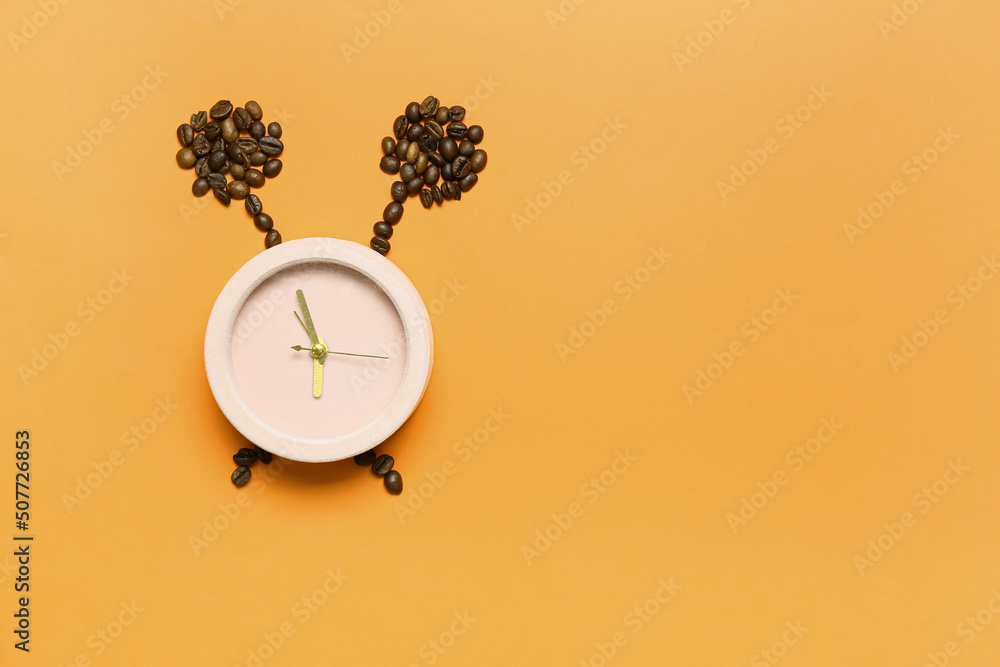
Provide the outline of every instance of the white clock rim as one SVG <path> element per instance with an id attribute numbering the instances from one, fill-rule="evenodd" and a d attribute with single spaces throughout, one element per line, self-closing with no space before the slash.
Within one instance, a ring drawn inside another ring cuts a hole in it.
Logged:
<path id="1" fill-rule="evenodd" d="M 403 272 L 393 263 L 367 246 L 341 239 L 310 237 L 286 242 L 267 250 L 248 261 L 231 277 L 217 299 L 209 317 L 205 340 L 205 367 L 211 391 L 224 415 L 244 437 L 271 453 L 288 459 L 306 462 L 326 462 L 346 459 L 375 447 L 397 431 L 413 413 L 426 391 L 433 363 L 433 339 L 429 315 L 419 293 Z M 391 301 L 402 321 L 407 352 L 406 364 L 400 384 L 389 404 L 372 422 L 352 432 L 329 438 L 316 439 L 294 438 L 265 424 L 249 410 L 236 386 L 230 352 L 236 318 L 249 296 L 268 278 L 299 265 L 316 262 L 333 264 L 351 269 L 372 280 Z"/>

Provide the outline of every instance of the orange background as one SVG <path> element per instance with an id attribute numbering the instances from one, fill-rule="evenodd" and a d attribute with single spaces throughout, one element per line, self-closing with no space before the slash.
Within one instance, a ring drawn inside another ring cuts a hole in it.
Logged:
<path id="1" fill-rule="evenodd" d="M 958 666 L 995 665 L 1000 657 L 1000 579 L 997 309 L 1000 289 L 988 261 L 999 252 L 997 4 L 988 2 L 821 2 L 569 3 L 531 3 L 353 2 L 10 2 L 1 10 L 5 210 L 0 223 L 4 432 L 0 472 L 0 599 L 3 664 L 186 665 L 747 665 L 924 665 L 933 657 Z M 354 463 L 287 464 L 268 481 L 260 472 L 242 494 L 228 480 L 241 439 L 215 406 L 203 371 L 203 334 L 212 304 L 228 278 L 264 246 L 241 206 L 192 199 L 191 180 L 174 162 L 176 125 L 221 98 L 256 101 L 285 127 L 284 172 L 259 193 L 285 239 L 325 235 L 364 243 L 388 198 L 390 178 L 378 171 L 379 143 L 407 102 L 429 95 L 469 107 L 468 121 L 484 126 L 490 163 L 469 195 L 428 212 L 410 199 L 389 256 L 408 275 L 435 316 L 436 365 L 426 397 L 411 420 L 386 444 L 408 486 L 398 499 Z M 14 432 L 31 430 L 32 652 L 13 650 Z M 66 173 L 52 166 L 81 144 L 86 155 Z M 880 198 L 890 206 L 858 233 L 859 206 L 879 213 Z M 53 356 L 36 376 L 20 377 L 43 350 Z M 422 483 L 426 500 L 411 515 L 400 512 Z M 162 423 L 151 422 L 158 400 L 177 405 Z M 130 278 L 120 293 L 102 292 L 122 269 Z M 671 256 L 649 272 L 650 247 Z M 122 436 L 144 425 L 152 431 L 136 444 Z"/>

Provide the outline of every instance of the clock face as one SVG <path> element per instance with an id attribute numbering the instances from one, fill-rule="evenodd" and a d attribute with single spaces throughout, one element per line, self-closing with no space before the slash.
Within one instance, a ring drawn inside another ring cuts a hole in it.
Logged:
<path id="1" fill-rule="evenodd" d="M 271 248 L 244 265 L 227 284 L 214 306 L 206 334 L 206 369 L 211 389 L 224 414 L 244 436 L 272 453 L 305 462 L 343 459 L 378 445 L 402 425 L 419 403 L 429 379 L 432 360 L 432 340 L 428 315 L 414 287 L 393 263 L 363 245 L 332 239 L 300 239 Z"/>

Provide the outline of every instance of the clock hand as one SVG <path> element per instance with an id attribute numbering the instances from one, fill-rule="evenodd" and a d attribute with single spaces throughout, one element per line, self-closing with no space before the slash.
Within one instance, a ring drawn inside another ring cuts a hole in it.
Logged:
<path id="1" fill-rule="evenodd" d="M 322 396 L 323 373 L 323 357 L 314 357 L 313 382 L 313 393 L 314 397 L 318 398 Z M 319 338 L 319 345 L 325 348 L 325 345 L 322 338 Z"/>
<path id="2" fill-rule="evenodd" d="M 307 333 L 314 346 L 320 342 L 313 323 L 303 292 L 300 288 L 296 293 L 305 321 L 303 324 L 302 318 L 299 318 L 298 313 L 295 313 L 297 318 Z"/>
<path id="3" fill-rule="evenodd" d="M 389 357 L 385 356 L 342 352 L 329 350 L 325 350 L 325 354 L 334 354 L 341 355 L 362 357 L 384 359 L 389 359 Z M 291 346 L 291 349 L 298 351 L 312 351 L 312 347 L 305 347 L 298 345 Z"/>

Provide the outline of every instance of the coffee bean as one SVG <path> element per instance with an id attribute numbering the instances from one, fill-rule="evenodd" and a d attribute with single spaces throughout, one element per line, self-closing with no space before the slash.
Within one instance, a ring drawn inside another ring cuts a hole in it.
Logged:
<path id="1" fill-rule="evenodd" d="M 231 480 L 236 487 L 241 487 L 246 485 L 251 480 L 251 472 L 248 467 L 240 466 L 231 474 Z"/>
<path id="2" fill-rule="evenodd" d="M 449 121 L 450 115 L 450 109 L 444 106 L 440 106 L 435 114 L 434 119 L 439 125 L 444 125 Z"/>
<path id="3" fill-rule="evenodd" d="M 394 495 L 399 495 L 403 489 L 403 484 L 401 474 L 397 471 L 391 469 L 383 478 L 383 482 L 385 487 L 388 492 Z"/>
<path id="4" fill-rule="evenodd" d="M 430 190 L 426 188 L 421 190 L 420 195 L 421 204 L 426 208 L 430 208 L 433 203 L 433 196 Z"/>
<path id="5" fill-rule="evenodd" d="M 281 154 L 283 150 L 283 144 L 280 139 L 272 135 L 263 138 L 259 140 L 260 150 L 270 157 L 275 157 Z"/>
<path id="6" fill-rule="evenodd" d="M 228 162 L 224 165 L 215 173 L 217 173 L 224 176 L 230 173 L 230 168 Z"/>
<path id="7" fill-rule="evenodd" d="M 246 171 L 244 179 L 249 186 L 253 188 L 261 188 L 265 183 L 265 175 L 259 170 L 251 168 Z"/>
<path id="8" fill-rule="evenodd" d="M 210 109 L 209 114 L 213 120 L 221 120 L 228 117 L 233 110 L 233 105 L 227 100 L 220 100 Z"/>
<path id="9" fill-rule="evenodd" d="M 383 256 L 388 253 L 391 247 L 389 241 L 381 237 L 375 236 L 370 242 L 371 248 Z"/>
<path id="10" fill-rule="evenodd" d="M 202 197 L 209 191 L 210 187 L 206 178 L 197 178 L 192 185 L 192 193 L 197 197 Z"/>
<path id="11" fill-rule="evenodd" d="M 385 454 L 379 455 L 372 465 L 372 471 L 379 476 L 383 476 L 393 469 L 394 461 L 392 456 Z"/>
<path id="12" fill-rule="evenodd" d="M 445 134 L 444 129 L 435 120 L 427 120 L 424 124 L 427 134 L 436 139 L 441 139 Z"/>
<path id="13" fill-rule="evenodd" d="M 266 154 L 259 150 L 250 155 L 251 166 L 259 166 L 264 165 L 268 158 Z"/>
<path id="14" fill-rule="evenodd" d="M 218 171 L 226 162 L 226 154 L 221 151 L 211 153 L 208 157 L 208 164 L 212 171 Z"/>
<path id="15" fill-rule="evenodd" d="M 190 150 L 193 151 L 194 155 L 198 157 L 204 157 L 210 153 L 210 148 L 209 141 L 204 134 L 199 134 L 194 139 Z"/>
<path id="16" fill-rule="evenodd" d="M 400 165 L 399 172 L 401 180 L 405 182 L 409 182 L 411 180 L 416 177 L 416 173 L 414 165 L 408 163 L 404 163 Z"/>
<path id="17" fill-rule="evenodd" d="M 404 114 L 409 123 L 418 123 L 421 119 L 420 105 L 416 102 L 411 102 L 406 106 Z"/>
<path id="18" fill-rule="evenodd" d="M 373 226 L 373 231 L 375 235 L 386 239 L 390 239 L 392 235 L 393 231 L 392 225 L 384 221 L 380 221 Z"/>
<path id="19" fill-rule="evenodd" d="M 417 175 L 422 175 L 426 169 L 428 165 L 428 154 L 424 152 L 420 152 L 417 157 L 413 164 Z"/>
<path id="20" fill-rule="evenodd" d="M 467 128 L 465 124 L 457 121 L 453 121 L 448 124 L 446 131 L 449 136 L 456 138 L 464 138 L 467 132 Z"/>
<path id="21" fill-rule="evenodd" d="M 471 166 L 468 158 L 460 155 L 452 163 L 452 173 L 456 180 L 460 180 L 469 174 L 471 170 Z"/>
<path id="22" fill-rule="evenodd" d="M 420 115 L 425 118 L 434 116 L 439 106 L 439 99 L 433 96 L 427 96 L 420 105 L 419 108 Z"/>
<path id="23" fill-rule="evenodd" d="M 470 157 L 476 151 L 475 146 L 472 142 L 467 139 L 461 141 L 459 145 L 458 150 L 459 155 L 466 157 Z"/>
<path id="24" fill-rule="evenodd" d="M 478 125 L 474 125 L 469 127 L 466 135 L 470 141 L 474 144 L 479 144 L 483 140 L 484 136 L 484 132 L 482 127 Z"/>
<path id="25" fill-rule="evenodd" d="M 206 111 L 201 111 L 191 115 L 190 122 L 192 129 L 196 132 L 200 132 L 205 129 L 208 119 L 208 115 Z"/>
<path id="26" fill-rule="evenodd" d="M 396 146 L 395 155 L 400 161 L 406 160 L 406 155 L 408 151 L 410 143 L 407 139 L 404 138 L 399 141 Z"/>
<path id="27" fill-rule="evenodd" d="M 237 453 L 233 455 L 234 462 L 239 466 L 250 467 L 257 461 L 257 454 L 255 450 L 248 448 L 240 448 Z"/>
<path id="28" fill-rule="evenodd" d="M 225 152 L 226 143 L 222 137 L 218 136 L 211 144 L 211 148 L 210 152 Z"/>
<path id="29" fill-rule="evenodd" d="M 461 200 L 462 196 L 462 190 L 458 182 L 454 182 L 453 185 L 453 200 L 457 201 Z"/>
<path id="30" fill-rule="evenodd" d="M 432 185 L 430 189 L 434 200 L 440 206 L 443 202 L 443 196 L 440 188 L 436 185 Z"/>
<path id="31" fill-rule="evenodd" d="M 434 165 L 427 166 L 428 167 L 423 175 L 424 181 L 427 185 L 434 185 L 438 182 L 440 174 L 440 170 Z"/>
<path id="32" fill-rule="evenodd" d="M 206 177 L 206 178 L 211 188 L 216 189 L 224 189 L 226 185 L 226 180 L 225 176 L 219 173 L 213 173 Z"/>
<path id="33" fill-rule="evenodd" d="M 424 183 L 422 177 L 416 175 L 414 178 L 407 182 L 407 191 L 408 195 L 415 195 L 419 193 L 422 188 L 423 190 Z"/>
<path id="34" fill-rule="evenodd" d="M 403 207 L 401 203 L 397 202 L 390 202 L 385 208 L 383 212 L 383 220 L 391 225 L 398 223 L 402 216 L 403 212 Z"/>
<path id="35" fill-rule="evenodd" d="M 250 194 L 244 201 L 245 208 L 249 214 L 255 216 L 262 212 L 262 204 L 258 196 L 254 194 Z"/>
<path id="36" fill-rule="evenodd" d="M 472 171 L 477 173 L 482 171 L 485 167 L 487 163 L 487 154 L 483 149 L 478 149 L 473 153 L 469 159 L 472 169 Z"/>
<path id="37" fill-rule="evenodd" d="M 231 199 L 229 194 L 226 189 L 218 188 L 213 189 L 213 193 L 217 200 L 225 206 L 229 206 Z"/>
<path id="38" fill-rule="evenodd" d="M 442 179 L 446 181 L 454 181 L 452 163 L 448 162 L 440 170 L 440 174 Z"/>
<path id="39" fill-rule="evenodd" d="M 213 141 L 221 136 L 221 128 L 219 124 L 213 121 L 209 121 L 204 128 L 204 135 L 209 141 Z"/>
<path id="40" fill-rule="evenodd" d="M 263 449 L 256 445 L 255 444 L 255 449 L 257 456 L 260 461 L 266 465 L 271 463 L 273 459 L 273 455 L 268 451 Z"/>
<path id="41" fill-rule="evenodd" d="M 458 143 L 451 137 L 445 137 L 439 142 L 438 149 L 441 155 L 449 162 L 455 159 L 458 155 Z"/>
<path id="42" fill-rule="evenodd" d="M 226 190 L 232 199 L 241 200 L 246 198 L 250 192 L 250 188 L 246 182 L 242 180 L 233 180 L 227 184 Z"/>
<path id="43" fill-rule="evenodd" d="M 395 174 L 399 172 L 400 166 L 400 160 L 394 156 L 386 155 L 380 159 L 380 169 L 387 174 Z"/>
<path id="44" fill-rule="evenodd" d="M 381 146 L 382 151 L 384 155 L 391 155 L 395 152 L 396 144 L 396 140 L 392 137 L 387 136 L 382 139 Z"/>
<path id="45" fill-rule="evenodd" d="M 393 134 L 397 140 L 402 139 L 405 135 L 408 129 L 409 124 L 405 116 L 400 115 L 396 118 L 393 124 Z"/>
<path id="46" fill-rule="evenodd" d="M 221 132 L 222 136 L 226 142 L 235 142 L 239 137 L 239 131 L 236 127 L 235 123 L 232 118 L 225 118 L 220 123 Z"/>
<path id="47" fill-rule="evenodd" d="M 179 166 L 185 169 L 193 168 L 197 160 L 196 154 L 194 152 L 191 148 L 181 148 L 176 155 L 176 159 Z"/>
<path id="48" fill-rule="evenodd" d="M 421 151 L 430 154 L 436 150 L 439 140 L 433 137 L 428 133 L 424 133 L 417 141 Z"/>
<path id="49" fill-rule="evenodd" d="M 269 249 L 270 248 L 276 246 L 282 242 L 280 233 L 276 229 L 272 229 L 267 232 L 265 239 L 265 248 Z"/>
<path id="50" fill-rule="evenodd" d="M 472 188 L 478 181 L 478 176 L 475 172 L 470 173 L 459 181 L 459 185 L 462 192 L 466 192 L 472 189 Z"/>
<path id="51" fill-rule="evenodd" d="M 240 131 L 248 131 L 254 120 L 246 110 L 241 107 L 237 107 L 233 112 L 232 118 L 236 127 Z"/>
<path id="52" fill-rule="evenodd" d="M 249 129 L 249 133 L 251 137 L 258 140 L 265 136 L 266 132 L 266 129 L 263 123 L 258 120 L 252 123 Z"/>
<path id="53" fill-rule="evenodd" d="M 255 121 L 260 121 L 263 115 L 262 109 L 256 101 L 250 100 L 243 106 L 251 118 Z"/>
<path id="54" fill-rule="evenodd" d="M 195 173 L 200 177 L 207 177 L 209 173 L 212 173 L 212 169 L 209 165 L 209 157 L 202 157 L 197 160 L 194 167 Z"/>
<path id="55" fill-rule="evenodd" d="M 418 139 L 426 134 L 426 128 L 422 124 L 418 123 L 413 123 L 409 128 L 407 132 L 406 137 L 412 142 L 417 141 Z"/>
<path id="56" fill-rule="evenodd" d="M 459 122 L 463 120 L 465 116 L 466 111 L 464 107 L 460 106 L 452 106 L 449 111 L 449 119 L 452 121 Z"/>
<path id="57" fill-rule="evenodd" d="M 270 231 L 273 227 L 273 220 L 271 216 L 265 213 L 261 212 L 254 216 L 254 224 L 260 231 L 265 232 Z"/>
<path id="58" fill-rule="evenodd" d="M 236 161 L 240 161 L 240 156 L 242 155 L 242 151 L 239 145 L 235 142 L 231 142 L 226 144 L 225 153 L 230 160 Z"/>
<path id="59" fill-rule="evenodd" d="M 433 153 L 428 153 L 428 158 L 429 162 L 440 168 L 444 166 L 448 162 L 441 154 L 436 152 L 431 152 Z"/>
<path id="60" fill-rule="evenodd" d="M 190 124 L 185 123 L 180 125 L 177 129 L 177 136 L 179 141 L 184 148 L 190 146 L 193 141 L 194 135 L 194 130 Z"/>
<path id="61" fill-rule="evenodd" d="M 266 178 L 274 178 L 281 172 L 283 164 L 280 159 L 270 159 L 262 166 L 262 172 Z"/>
<path id="62" fill-rule="evenodd" d="M 281 125 L 277 122 L 270 122 L 267 127 L 267 134 L 275 139 L 279 139 L 282 135 L 282 129 Z"/>
<path id="63" fill-rule="evenodd" d="M 239 137 L 236 142 L 244 154 L 249 155 L 259 150 L 259 146 L 258 141 L 250 137 Z"/>
<path id="64" fill-rule="evenodd" d="M 397 202 L 403 202 L 407 197 L 406 184 L 401 181 L 396 181 L 391 184 L 390 191 L 391 199 Z"/>
<path id="65" fill-rule="evenodd" d="M 375 461 L 376 457 L 374 449 L 371 449 L 354 457 L 354 462 L 360 466 L 369 466 Z"/>
<path id="66" fill-rule="evenodd" d="M 411 143 L 408 148 L 406 158 L 409 163 L 413 164 L 420 153 L 420 146 L 416 143 Z"/>
<path id="67" fill-rule="evenodd" d="M 453 185 L 450 181 L 444 181 L 441 186 L 440 189 L 443 199 L 448 200 L 453 199 L 453 190 L 452 192 Z"/>

